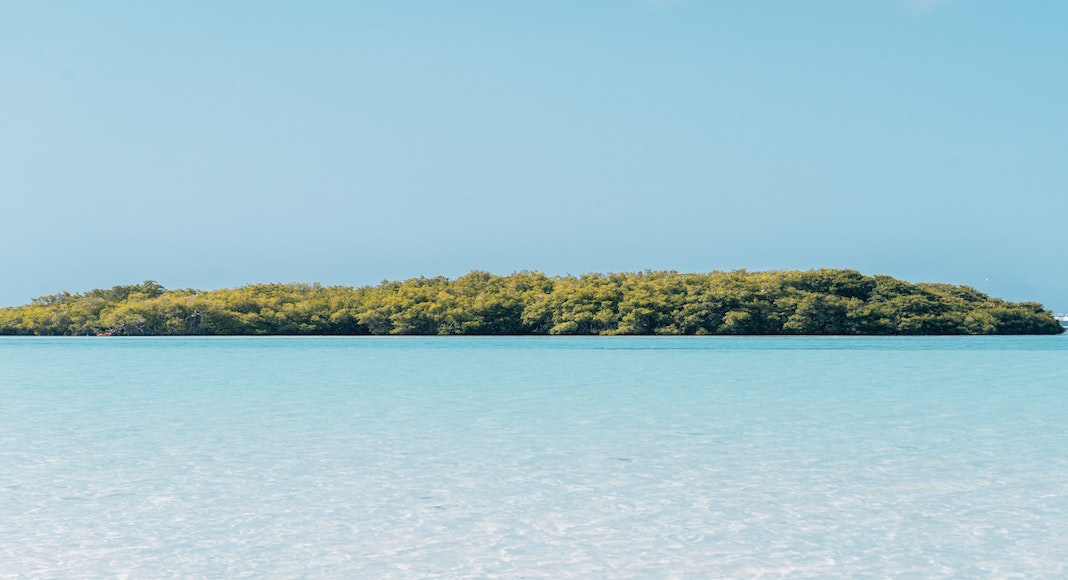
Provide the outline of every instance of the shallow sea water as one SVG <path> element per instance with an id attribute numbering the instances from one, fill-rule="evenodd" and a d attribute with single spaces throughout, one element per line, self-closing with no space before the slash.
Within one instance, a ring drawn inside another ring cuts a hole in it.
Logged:
<path id="1" fill-rule="evenodd" d="M 0 577 L 178 576 L 187 577 L 802 577 L 911 576 L 1056 577 L 1068 574 L 1068 337 L 970 338 L 694 338 L 0 338 Z"/>

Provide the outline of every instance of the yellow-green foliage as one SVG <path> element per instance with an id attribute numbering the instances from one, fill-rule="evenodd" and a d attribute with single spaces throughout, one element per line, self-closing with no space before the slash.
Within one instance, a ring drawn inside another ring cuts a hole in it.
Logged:
<path id="1" fill-rule="evenodd" d="M 912 284 L 886 276 L 865 276 L 854 270 L 821 269 L 812 271 L 679 273 L 671 271 L 550 277 L 529 271 L 502 276 L 476 271 L 456 279 L 420 278 L 359 288 L 300 284 L 265 284 L 213 291 L 167 290 L 153 282 L 76 294 L 65 293 L 37 298 L 30 305 L 0 309 L 0 334 L 39 335 L 213 335 L 511 334 L 985 334 L 1062 333 L 1062 326 L 1037 302 L 1014 303 L 996 299 L 968 287 L 939 284 Z"/>

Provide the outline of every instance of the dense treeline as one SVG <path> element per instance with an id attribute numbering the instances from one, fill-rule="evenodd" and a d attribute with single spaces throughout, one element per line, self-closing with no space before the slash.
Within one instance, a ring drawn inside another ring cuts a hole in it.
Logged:
<path id="1" fill-rule="evenodd" d="M 232 335 L 505 334 L 880 334 L 1053 334 L 1063 332 L 1062 326 L 1039 304 L 1006 302 L 968 287 L 943 284 L 913 284 L 885 276 L 866 276 L 854 270 L 822 270 L 806 271 L 682 273 L 657 272 L 551 277 L 531 271 L 499 277 L 479 270 L 458 278 L 420 278 L 359 288 L 300 284 L 261 284 L 215 291 L 167 290 L 153 281 L 78 294 L 65 293 L 42 297 L 25 306 L 0 309 L 0 334 L 33 335 Z"/>

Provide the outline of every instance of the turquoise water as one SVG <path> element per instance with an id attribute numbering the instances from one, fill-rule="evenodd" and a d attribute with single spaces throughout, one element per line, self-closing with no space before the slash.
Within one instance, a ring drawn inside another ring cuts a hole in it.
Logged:
<path id="1" fill-rule="evenodd" d="M 0 576 L 200 576 L 520 577 L 986 576 L 1056 577 L 1068 574 L 1068 342 L 1064 337 L 994 338 L 0 338 Z"/>

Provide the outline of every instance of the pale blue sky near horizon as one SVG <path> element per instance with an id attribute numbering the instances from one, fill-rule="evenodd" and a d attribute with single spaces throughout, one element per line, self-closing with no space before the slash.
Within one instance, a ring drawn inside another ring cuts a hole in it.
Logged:
<path id="1" fill-rule="evenodd" d="M 1037 300 L 1057 311 L 1068 311 L 1068 33 L 1068 1 L 838 0 L 730 2 L 616 0 L 579 2 L 0 2 L 0 265 L 0 306 L 24 303 L 36 296 L 154 279 L 169 287 L 215 288 L 281 280 L 360 285 L 413 276 L 539 270 L 550 274 L 665 269 L 692 271 L 846 267 L 918 281 L 958 282 L 1013 300 Z"/>

